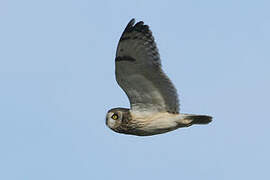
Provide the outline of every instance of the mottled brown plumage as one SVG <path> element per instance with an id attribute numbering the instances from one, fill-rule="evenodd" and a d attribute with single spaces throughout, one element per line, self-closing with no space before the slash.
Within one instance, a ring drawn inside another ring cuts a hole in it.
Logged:
<path id="1" fill-rule="evenodd" d="M 212 117 L 204 115 L 183 114 L 179 112 L 179 102 L 176 89 L 173 84 L 161 68 L 160 56 L 152 33 L 148 25 L 146 25 L 141 21 L 135 24 L 135 20 L 133 18 L 128 24 L 123 32 L 118 44 L 115 61 L 116 68 L 115 71 L 117 82 L 127 95 L 130 102 L 131 109 L 121 108 L 115 108 L 108 111 L 106 118 L 106 125 L 116 132 L 121 133 L 143 136 L 159 134 L 174 130 L 181 127 L 187 127 L 196 124 L 206 124 L 212 121 Z"/>

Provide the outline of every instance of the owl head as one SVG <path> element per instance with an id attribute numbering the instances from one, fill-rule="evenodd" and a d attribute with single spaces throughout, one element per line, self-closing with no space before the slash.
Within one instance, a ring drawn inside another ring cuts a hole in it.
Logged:
<path id="1" fill-rule="evenodd" d="M 129 115 L 129 109 L 123 108 L 113 108 L 107 112 L 106 119 L 106 125 L 111 129 L 117 132 L 119 132 L 122 128 L 123 124 L 127 122 L 126 120 L 128 119 Z"/>

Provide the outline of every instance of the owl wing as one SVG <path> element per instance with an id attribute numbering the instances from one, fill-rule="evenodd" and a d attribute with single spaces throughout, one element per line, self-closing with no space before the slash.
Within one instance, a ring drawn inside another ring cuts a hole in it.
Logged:
<path id="1" fill-rule="evenodd" d="M 129 99 L 132 112 L 133 111 L 152 111 L 178 113 L 179 111 L 179 103 L 177 93 L 175 88 L 171 81 L 161 69 L 161 63 L 159 53 L 151 31 L 148 26 L 141 21 L 135 24 L 135 20 L 133 18 L 126 27 L 119 41 L 117 49 L 115 61 L 116 67 L 116 79 L 119 85 L 125 92 Z"/>

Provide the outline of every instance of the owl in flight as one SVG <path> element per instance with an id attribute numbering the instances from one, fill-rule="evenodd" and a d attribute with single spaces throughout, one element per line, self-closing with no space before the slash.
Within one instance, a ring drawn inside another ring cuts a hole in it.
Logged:
<path id="1" fill-rule="evenodd" d="M 179 102 L 176 90 L 174 86 L 170 80 L 162 70 L 160 56 L 153 37 L 148 25 L 144 25 L 144 22 L 141 21 L 135 24 L 135 20 L 133 18 L 128 24 L 123 32 L 118 44 L 115 61 L 116 70 L 115 71 L 117 83 L 124 90 L 130 101 L 130 109 L 124 108 L 114 108 L 108 111 L 106 117 L 106 125 L 115 132 L 140 136 L 149 136 L 164 133 L 183 127 L 188 127 L 194 124 L 207 124 L 212 121 L 212 117 L 205 115 L 184 114 L 179 112 Z"/>

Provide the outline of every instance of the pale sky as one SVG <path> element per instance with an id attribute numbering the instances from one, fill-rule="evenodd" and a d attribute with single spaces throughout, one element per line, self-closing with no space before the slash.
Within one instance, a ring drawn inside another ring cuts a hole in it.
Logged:
<path id="1" fill-rule="evenodd" d="M 270 2 L 261 0 L 256 1 L 236 0 L 221 1 L 125 1 L 49 0 L 45 1 L 23 0 L 0 0 L 0 7 L 0 180 L 75 180 L 103 179 L 130 180 L 147 179 L 162 180 L 166 179 L 205 180 L 240 180 L 269 179 L 270 125 L 269 110 L 270 94 L 270 10 Z M 163 68 L 178 90 L 181 112 L 213 115 L 213 123 L 206 126 L 195 126 L 152 137 L 140 137 L 118 134 L 105 127 L 105 112 L 114 107 L 129 107 L 128 99 L 114 79 L 114 62 L 116 47 L 121 34 L 126 25 L 131 18 L 142 20 L 150 26 L 160 52 Z"/>

